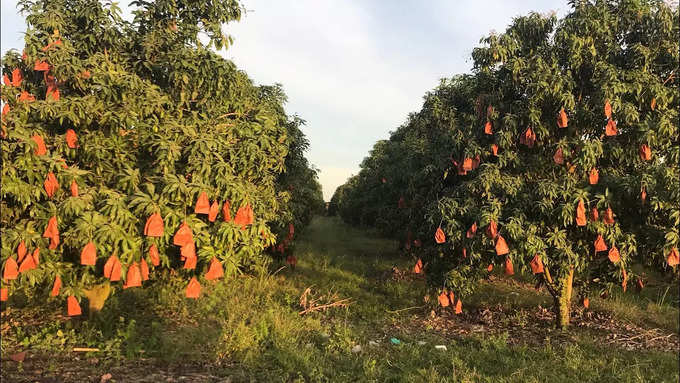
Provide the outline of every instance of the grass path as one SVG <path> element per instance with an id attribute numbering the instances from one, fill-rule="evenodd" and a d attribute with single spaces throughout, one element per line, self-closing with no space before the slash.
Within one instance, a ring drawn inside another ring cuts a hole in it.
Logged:
<path id="1" fill-rule="evenodd" d="M 638 295 L 616 296 L 606 301 L 592 299 L 592 312 L 576 312 L 574 331 L 566 335 L 551 330 L 550 314 L 538 306 L 548 307 L 549 298 L 520 283 L 500 279 L 485 283 L 476 295 L 465 300 L 464 314 L 458 317 L 424 302 L 425 283 L 406 272 L 395 279 L 391 268 L 408 269 L 412 261 L 396 252 L 396 243 L 345 225 L 335 218 L 317 217 L 303 234 L 296 250 L 299 265 L 295 271 L 285 268 L 268 276 L 243 276 L 215 284 L 204 282 L 204 295 L 195 302 L 182 297 L 186 277 L 165 276 L 153 287 L 125 290 L 110 299 L 102 312 L 89 321 L 64 320 L 59 304 L 6 310 L 2 318 L 3 381 L 98 381 L 101 375 L 111 372 L 114 381 L 179 382 L 245 381 L 418 382 L 678 382 L 677 354 L 661 350 L 625 350 L 625 344 L 611 343 L 608 331 L 625 333 L 658 331 L 664 337 L 677 331 L 677 310 L 666 296 L 660 299 L 661 288 Z M 300 295 L 310 287 L 309 297 L 321 304 L 349 298 L 351 304 L 301 316 Z M 6 360 L 7 354 L 28 349 L 28 358 L 22 365 Z M 71 354 L 73 346 L 99 347 L 99 353 Z M 435 345 L 446 345 L 446 351 L 435 349 Z M 400 340 L 397 346 L 390 341 L 391 337 Z"/>

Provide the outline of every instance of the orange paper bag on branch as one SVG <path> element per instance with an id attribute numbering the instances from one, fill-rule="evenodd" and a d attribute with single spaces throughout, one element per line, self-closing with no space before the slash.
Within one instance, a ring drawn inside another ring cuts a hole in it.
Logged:
<path id="1" fill-rule="evenodd" d="M 520 143 L 525 145 L 529 148 L 533 148 L 534 144 L 535 144 L 536 138 L 535 134 L 531 128 L 527 128 L 525 132 L 520 136 Z"/>
<path id="2" fill-rule="evenodd" d="M 594 246 L 595 252 L 597 252 L 606 251 L 608 248 L 603 239 L 602 235 L 598 235 L 598 236 L 594 242 Z"/>
<path id="3" fill-rule="evenodd" d="M 15 68 L 12 72 L 12 78 L 11 85 L 14 87 L 20 87 L 23 79 L 23 75 L 20 69 L 19 68 Z"/>
<path id="4" fill-rule="evenodd" d="M 418 259 L 415 265 L 414 266 L 413 271 L 415 274 L 419 274 L 422 272 L 423 268 L 423 264 L 421 259 Z"/>
<path id="5" fill-rule="evenodd" d="M 32 102 L 36 100 L 34 96 L 26 91 L 22 91 L 18 99 L 18 101 L 23 102 Z"/>
<path id="6" fill-rule="evenodd" d="M 505 262 L 505 273 L 507 276 L 511 276 L 514 275 L 514 268 L 511 260 L 510 257 L 506 257 Z"/>
<path id="7" fill-rule="evenodd" d="M 78 197 L 79 195 L 79 190 L 78 185 L 75 179 L 74 179 L 71 184 L 70 186 L 71 196 L 74 197 Z"/>
<path id="8" fill-rule="evenodd" d="M 469 171 L 473 170 L 473 162 L 472 158 L 465 158 L 462 163 L 462 170 L 466 172 Z"/>
<path id="9" fill-rule="evenodd" d="M 221 278 L 224 276 L 224 272 L 223 267 L 221 263 L 216 257 L 213 257 L 210 263 L 208 271 L 205 276 L 207 280 L 213 280 Z"/>
<path id="10" fill-rule="evenodd" d="M 609 119 L 605 129 L 605 135 L 608 136 L 616 136 L 618 133 L 617 126 L 616 122 L 612 119 Z"/>
<path id="11" fill-rule="evenodd" d="M 68 316 L 78 316 L 82 314 L 81 308 L 78 301 L 77 300 L 74 296 L 69 296 L 67 299 L 67 312 Z"/>
<path id="12" fill-rule="evenodd" d="M 597 222 L 599 218 L 599 213 L 596 207 L 593 207 L 591 210 L 591 220 L 595 222 Z"/>
<path id="13" fill-rule="evenodd" d="M 620 260 L 620 254 L 618 250 L 615 246 L 612 246 L 608 253 L 608 257 L 611 262 L 614 263 L 618 263 Z"/>
<path id="14" fill-rule="evenodd" d="M 45 181 L 44 182 L 44 188 L 49 198 L 53 197 L 53 196 L 58 189 L 59 188 L 59 184 L 54 173 L 50 172 L 47 176 Z"/>
<path id="15" fill-rule="evenodd" d="M 162 237 L 164 232 L 164 225 L 162 217 L 159 213 L 154 213 L 147 219 L 144 230 L 144 235 L 151 237 Z"/>
<path id="16" fill-rule="evenodd" d="M 142 259 L 140 262 L 140 269 L 141 277 L 142 281 L 147 281 L 149 278 L 149 268 L 147 263 L 145 259 Z"/>
<path id="17" fill-rule="evenodd" d="M 25 257 L 24 261 L 21 264 L 18 271 L 21 273 L 31 270 L 35 269 L 36 267 L 33 256 L 27 256 L 29 257 Z"/>
<path id="18" fill-rule="evenodd" d="M 195 206 L 194 213 L 199 214 L 209 214 L 210 209 L 210 205 L 208 197 L 206 193 L 207 192 L 201 192 L 201 193 L 198 198 Z"/>
<path id="19" fill-rule="evenodd" d="M 77 136 L 74 130 L 72 129 L 68 129 L 65 135 L 65 139 L 69 148 L 74 149 L 78 147 L 77 140 Z"/>
<path id="20" fill-rule="evenodd" d="M 536 254 L 530 263 L 530 266 L 532 270 L 533 274 L 540 274 L 544 272 L 543 262 L 542 261 L 540 257 Z"/>
<path id="21" fill-rule="evenodd" d="M 640 145 L 639 154 L 641 160 L 646 161 L 652 160 L 651 159 L 651 150 L 649 146 L 645 144 Z"/>
<path id="22" fill-rule="evenodd" d="M 558 115 L 557 122 L 558 127 L 562 128 L 566 128 L 568 125 L 568 118 L 564 108 L 561 108 L 561 109 Z"/>
<path id="23" fill-rule="evenodd" d="M 468 238 L 472 238 L 475 236 L 477 229 L 477 224 L 475 221 L 468 230 L 466 234 L 467 239 Z"/>
<path id="24" fill-rule="evenodd" d="M 41 136 L 36 134 L 31 137 L 31 140 L 36 144 L 36 148 L 34 151 L 35 155 L 40 156 L 45 155 L 47 152 L 46 146 L 44 141 L 42 137 Z"/>
<path id="25" fill-rule="evenodd" d="M 181 247 L 180 252 L 181 260 L 184 260 L 183 261 L 187 259 L 196 258 L 196 251 L 195 244 L 193 241 Z"/>
<path id="26" fill-rule="evenodd" d="M 125 282 L 123 286 L 124 289 L 135 287 L 142 287 L 142 276 L 141 272 L 140 267 L 137 262 L 133 262 L 128 268 Z"/>
<path id="27" fill-rule="evenodd" d="M 4 266 L 3 267 L 3 279 L 8 280 L 14 280 L 18 277 L 19 271 L 18 272 L 19 267 L 16 261 L 11 257 L 9 257 L 5 262 Z"/>
<path id="28" fill-rule="evenodd" d="M 54 297 L 58 296 L 62 285 L 62 283 L 61 279 L 59 275 L 56 275 L 50 295 L 53 297 Z"/>
<path id="29" fill-rule="evenodd" d="M 192 270 L 196 268 L 197 264 L 197 257 L 188 257 L 190 258 L 185 258 L 183 268 L 188 270 Z"/>
<path id="30" fill-rule="evenodd" d="M 37 71 L 49 71 L 50 67 L 50 66 L 46 61 L 36 60 L 35 64 L 34 65 L 34 70 Z"/>
<path id="31" fill-rule="evenodd" d="M 160 258 L 158 249 L 156 245 L 152 244 L 149 250 L 149 257 L 153 266 L 159 266 L 160 264 Z"/>
<path id="32" fill-rule="evenodd" d="M 192 277 L 192 278 L 187 286 L 185 294 L 187 298 L 196 299 L 200 297 L 201 289 L 200 283 L 197 281 L 196 277 Z"/>
<path id="33" fill-rule="evenodd" d="M 121 264 L 117 256 L 111 255 L 107 261 L 104 266 L 104 277 L 108 278 L 111 281 L 119 281 L 121 277 Z"/>
<path id="34" fill-rule="evenodd" d="M 585 206 L 583 200 L 579 200 L 579 202 L 576 211 L 576 220 L 577 226 L 585 226 L 587 222 L 586 223 L 586 219 Z"/>
<path id="35" fill-rule="evenodd" d="M 438 301 L 439 303 L 442 307 L 448 307 L 450 303 L 448 295 L 446 291 L 442 291 L 438 297 Z"/>
<path id="36" fill-rule="evenodd" d="M 611 119 L 612 115 L 612 109 L 609 100 L 606 100 L 605 103 L 604 108 L 604 112 L 605 116 L 607 119 Z"/>
<path id="37" fill-rule="evenodd" d="M 38 266 L 40 263 L 39 257 L 40 249 L 38 248 L 36 248 L 33 252 L 31 256 L 32 256 L 35 266 Z"/>
<path id="38" fill-rule="evenodd" d="M 175 234 L 173 238 L 173 244 L 179 246 L 184 246 L 188 244 L 193 242 L 193 235 L 192 231 L 189 227 L 186 222 L 183 222 Z"/>
<path id="39" fill-rule="evenodd" d="M 224 222 L 230 222 L 231 220 L 230 207 L 230 203 L 227 199 L 227 201 L 225 201 L 222 207 L 222 211 L 223 219 Z"/>
<path id="40" fill-rule="evenodd" d="M 49 219 L 48 224 L 42 236 L 44 238 L 48 238 L 52 241 L 50 241 L 49 249 L 53 250 L 57 248 L 57 247 L 60 242 L 60 238 L 58 228 L 58 224 L 56 216 L 54 216 Z"/>
<path id="41" fill-rule="evenodd" d="M 211 204 L 208 215 L 208 220 L 211 222 L 215 222 L 215 221 L 220 209 L 217 200 L 216 200 Z"/>
<path id="42" fill-rule="evenodd" d="M 606 224 L 607 225 L 611 225 L 615 223 L 613 212 L 610 206 L 605 211 L 604 216 L 603 214 L 602 222 Z"/>
<path id="43" fill-rule="evenodd" d="M 435 234 L 435 239 L 436 243 L 440 244 L 445 242 L 446 238 L 444 233 L 440 226 L 438 227 Z"/>
<path id="44" fill-rule="evenodd" d="M 673 247 L 669 252 L 666 260 L 667 260 L 668 265 L 672 267 L 677 266 L 680 262 L 680 253 L 679 253 L 677 248 Z"/>
<path id="45" fill-rule="evenodd" d="M 254 218 L 253 211 L 249 203 L 245 205 L 240 207 L 237 212 L 234 218 L 234 224 L 241 227 L 241 229 L 245 229 L 246 226 L 251 224 L 254 222 Z"/>
<path id="46" fill-rule="evenodd" d="M 558 148 L 554 154 L 553 157 L 554 162 L 558 165 L 562 165 L 564 162 L 564 157 L 562 148 Z"/>
<path id="47" fill-rule="evenodd" d="M 505 255 L 509 253 L 509 249 L 505 240 L 501 235 L 499 235 L 496 243 L 495 248 L 497 255 L 502 256 L 500 255 Z"/>
<path id="48" fill-rule="evenodd" d="M 26 255 L 27 253 L 27 249 L 25 245 L 25 242 L 22 240 L 19 244 L 17 248 L 17 261 L 20 262 L 21 262 Z"/>
<path id="49" fill-rule="evenodd" d="M 497 226 L 496 222 L 492 220 L 488 225 L 486 231 L 488 237 L 492 239 L 495 239 L 498 233 Z"/>
<path id="50" fill-rule="evenodd" d="M 60 92 L 58 88 L 57 82 L 54 76 L 48 75 L 45 80 L 47 85 L 46 95 L 45 100 L 49 100 L 58 101 L 60 98 Z"/>
<path id="51" fill-rule="evenodd" d="M 96 263 L 96 248 L 94 243 L 90 240 L 81 251 L 81 265 L 89 265 L 94 266 Z"/>

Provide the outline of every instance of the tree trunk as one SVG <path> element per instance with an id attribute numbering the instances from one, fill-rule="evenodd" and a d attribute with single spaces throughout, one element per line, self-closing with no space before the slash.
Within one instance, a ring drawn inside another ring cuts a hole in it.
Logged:
<path id="1" fill-rule="evenodd" d="M 573 272 L 573 267 L 567 275 L 566 275 L 560 279 L 558 293 L 554 297 L 554 308 L 556 316 L 556 328 L 563 330 L 567 330 L 570 320 L 571 300 L 572 294 Z"/>

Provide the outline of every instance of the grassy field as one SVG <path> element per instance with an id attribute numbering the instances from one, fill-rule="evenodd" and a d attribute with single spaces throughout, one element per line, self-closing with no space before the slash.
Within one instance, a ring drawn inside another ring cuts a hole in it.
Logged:
<path id="1" fill-rule="evenodd" d="M 566 334 L 553 330 L 549 296 L 535 290 L 521 275 L 511 281 L 497 275 L 464 302 L 464 313 L 459 316 L 424 302 L 425 282 L 407 272 L 393 272 L 392 267 L 408 271 L 412 261 L 396 253 L 396 243 L 378 238 L 373 233 L 348 227 L 336 219 L 317 217 L 297 245 L 298 266 L 294 271 L 274 264 L 269 275 L 240 277 L 213 284 L 204 282 L 204 295 L 196 301 L 183 298 L 185 280 L 167 274 L 149 288 L 125 290 L 110 298 L 103 311 L 87 321 L 64 319 L 61 305 L 17 307 L 17 301 L 2 313 L 2 381 L 100 381 L 101 376 L 110 372 L 113 381 L 224 382 L 256 381 L 289 382 L 304 381 L 451 382 L 678 382 L 678 291 L 657 277 L 641 292 L 616 293 L 607 300 L 592 298 L 589 310 L 575 309 L 572 331 Z M 308 289 L 306 307 L 340 301 L 349 303 L 346 307 L 333 307 L 300 315 L 302 294 Z M 27 350 L 27 358 L 22 364 L 7 360 L 9 354 Z M 99 352 L 73 353 L 73 347 L 98 347 Z M 435 349 L 436 344 L 446 346 L 446 350 Z"/>

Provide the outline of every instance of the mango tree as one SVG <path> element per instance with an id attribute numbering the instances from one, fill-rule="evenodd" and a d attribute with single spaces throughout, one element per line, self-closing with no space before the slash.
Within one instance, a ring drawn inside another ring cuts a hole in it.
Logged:
<path id="1" fill-rule="evenodd" d="M 80 314 L 79 297 L 106 296 L 111 288 L 140 287 L 160 269 L 174 268 L 189 281 L 185 296 L 196 299 L 200 294 L 200 279 L 212 280 L 249 270 L 263 270 L 268 263 L 262 252 L 277 241 L 267 224 L 277 220 L 289 196 L 277 187 L 277 179 L 284 169 L 289 143 L 281 99 L 254 85 L 247 75 L 212 50 L 227 47 L 232 40 L 221 32 L 223 24 L 239 19 L 242 11 L 237 1 L 179 3 L 169 0 L 134 2 L 133 20 L 123 20 L 115 3 L 106 5 L 94 0 L 20 0 L 19 6 L 26 16 L 27 28 L 23 53 L 9 51 L 3 59 L 2 114 L 2 292 L 3 301 L 20 290 L 31 299 L 49 291 L 56 300 L 68 297 L 68 314 Z"/>
<path id="2" fill-rule="evenodd" d="M 455 307 L 460 313 L 460 297 L 469 294 L 497 263 L 511 276 L 517 269 L 535 273 L 539 283 L 553 295 L 557 327 L 567 328 L 574 285 L 580 285 L 584 299 L 592 288 L 607 290 L 618 284 L 625 290 L 631 281 L 640 282 L 629 267 L 634 260 L 662 259 L 670 266 L 678 264 L 678 135 L 677 114 L 678 10 L 662 2 L 571 1 L 572 11 L 563 18 L 533 14 L 515 19 L 505 33 L 484 38 L 482 47 L 473 50 L 474 75 L 441 85 L 434 93 L 449 96 L 439 98 L 437 115 L 429 112 L 428 100 L 419 115 L 437 117 L 424 119 L 422 129 L 413 123 L 403 129 L 438 132 L 426 138 L 424 145 L 432 153 L 450 150 L 445 168 L 439 159 L 425 165 L 441 171 L 442 177 L 422 178 L 405 163 L 398 166 L 423 189 L 422 202 L 416 205 L 423 219 L 420 230 L 429 233 L 414 271 L 425 269 L 429 282 L 443 293 L 442 304 L 450 303 L 453 291 L 458 298 Z M 344 205 L 363 208 L 352 199 L 352 189 L 364 189 L 360 176 L 358 184 L 347 189 Z M 389 140 L 409 142 L 396 132 Z M 449 132 L 438 133 L 442 125 L 449 126 Z M 391 168 L 388 160 L 378 172 Z"/>

